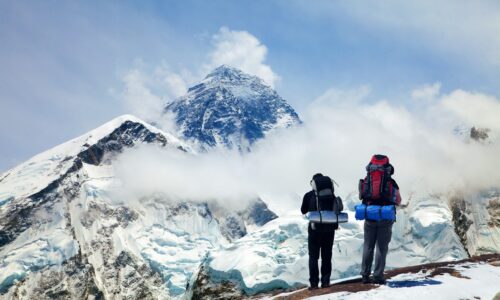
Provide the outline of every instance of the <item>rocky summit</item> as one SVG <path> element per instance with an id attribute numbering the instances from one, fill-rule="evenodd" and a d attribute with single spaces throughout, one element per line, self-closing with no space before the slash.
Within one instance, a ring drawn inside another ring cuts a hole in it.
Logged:
<path id="1" fill-rule="evenodd" d="M 166 106 L 165 111 L 174 113 L 180 135 L 205 149 L 213 147 L 222 147 L 247 151 L 254 142 L 264 137 L 273 130 L 292 127 L 301 123 L 300 118 L 294 110 L 277 92 L 267 85 L 260 78 L 245 73 L 238 69 L 226 65 L 222 65 L 211 72 L 199 83 L 191 87 L 186 94 Z"/>

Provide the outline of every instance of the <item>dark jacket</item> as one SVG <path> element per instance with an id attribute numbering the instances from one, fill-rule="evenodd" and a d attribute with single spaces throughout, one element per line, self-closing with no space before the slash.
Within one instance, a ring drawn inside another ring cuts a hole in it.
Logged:
<path id="1" fill-rule="evenodd" d="M 313 211 L 317 211 L 316 198 L 314 191 L 309 191 L 304 195 L 302 204 L 301 209 L 302 214 Z M 325 232 L 326 231 L 332 231 L 338 229 L 338 224 L 315 224 L 315 231 Z M 333 201 L 326 202 L 321 205 L 322 210 L 333 210 L 334 205 Z M 309 226 L 309 230 L 312 230 L 310 222 Z"/>

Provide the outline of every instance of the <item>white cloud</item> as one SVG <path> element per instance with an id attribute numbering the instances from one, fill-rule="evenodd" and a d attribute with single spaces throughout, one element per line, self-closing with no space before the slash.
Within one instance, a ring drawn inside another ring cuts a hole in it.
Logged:
<path id="1" fill-rule="evenodd" d="M 191 71 L 183 67 L 175 69 L 171 68 L 166 62 L 163 62 L 153 70 L 155 72 L 151 72 L 150 81 L 155 88 L 158 93 L 162 93 L 167 100 L 171 100 L 179 97 L 187 93 L 189 85 L 193 83 L 199 79 L 198 76 L 194 75 Z M 144 70 L 145 72 L 149 70 Z"/>
<path id="2" fill-rule="evenodd" d="M 461 90 L 457 90 L 447 95 L 443 96 L 441 104 L 443 110 L 451 113 L 459 120 L 469 126 L 488 128 L 494 131 L 500 131 L 500 101 L 494 97 L 479 93 L 472 93 Z"/>
<path id="3" fill-rule="evenodd" d="M 267 47 L 260 42 L 255 36 L 246 31 L 236 31 L 223 27 L 212 37 L 215 49 L 209 54 L 210 60 L 206 69 L 212 69 L 221 65 L 226 64 L 240 69 L 247 73 L 255 75 L 259 77 L 272 87 L 280 77 L 264 62 L 267 54 Z"/>
<path id="4" fill-rule="evenodd" d="M 164 100 L 160 97 L 152 92 L 148 86 L 149 78 L 138 69 L 130 70 L 124 77 L 123 81 L 125 85 L 123 96 L 126 108 L 132 112 L 137 116 L 147 121 L 153 121 L 161 115 L 162 109 L 162 105 L 164 104 Z"/>
<path id="5" fill-rule="evenodd" d="M 441 87 L 441 83 L 437 82 L 433 84 L 428 84 L 421 87 L 413 90 L 411 94 L 412 99 L 420 101 L 431 101 L 433 100 L 439 95 Z"/>
<path id="6" fill-rule="evenodd" d="M 123 98 L 126 110 L 148 122 L 152 122 L 166 130 L 174 132 L 175 127 L 172 123 L 172 118 L 166 116 L 163 112 L 167 103 L 186 93 L 188 84 L 193 80 L 192 73 L 184 69 L 177 73 L 172 71 L 167 64 L 163 63 L 153 69 L 145 65 L 139 60 L 133 69 L 129 70 L 123 77 L 124 90 L 120 96 Z"/>
<path id="7" fill-rule="evenodd" d="M 175 97 L 179 97 L 186 93 L 187 89 L 186 83 L 184 79 L 178 74 L 172 73 L 174 74 L 168 74 L 165 78 L 165 82 Z"/>

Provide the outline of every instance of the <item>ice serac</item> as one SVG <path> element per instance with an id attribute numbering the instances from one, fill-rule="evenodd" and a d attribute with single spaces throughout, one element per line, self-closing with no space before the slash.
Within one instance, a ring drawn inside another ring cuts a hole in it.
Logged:
<path id="1" fill-rule="evenodd" d="M 165 111 L 174 113 L 176 122 L 178 126 L 180 135 L 198 144 L 203 148 L 216 147 L 225 147 L 246 150 L 256 141 L 264 137 L 269 133 L 278 128 L 287 128 L 301 123 L 298 115 L 293 109 L 277 92 L 267 85 L 259 78 L 245 73 L 240 70 L 226 65 L 222 65 L 214 70 L 203 80 L 189 89 L 187 94 L 167 105 Z"/>

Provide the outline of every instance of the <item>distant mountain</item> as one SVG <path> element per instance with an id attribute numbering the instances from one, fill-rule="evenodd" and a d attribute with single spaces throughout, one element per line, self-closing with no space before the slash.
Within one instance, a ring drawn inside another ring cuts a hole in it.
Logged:
<path id="1" fill-rule="evenodd" d="M 259 198 L 242 202 L 239 209 L 229 210 L 215 201 L 191 202 L 152 192 L 135 201 L 125 201 L 112 195 L 122 184 L 117 178 L 114 167 L 116 160 L 126 149 L 152 143 L 165 151 L 181 151 L 194 155 L 187 145 L 173 136 L 152 126 L 133 116 L 126 115 L 117 118 L 79 137 L 44 152 L 0 175 L 0 299 L 170 299 L 184 294 L 193 276 L 205 259 L 208 251 L 217 249 L 255 230 L 276 217 Z"/>
<path id="2" fill-rule="evenodd" d="M 286 128 L 300 124 L 301 120 L 294 110 L 277 92 L 267 85 L 260 78 L 245 73 L 238 69 L 226 65 L 222 65 L 211 72 L 199 83 L 188 89 L 188 93 L 166 106 L 165 111 L 174 113 L 176 122 L 179 130 L 179 135 L 198 144 L 204 148 L 211 147 L 219 147 L 236 148 L 242 150 L 246 150 L 256 141 L 262 138 L 275 129 Z"/>

